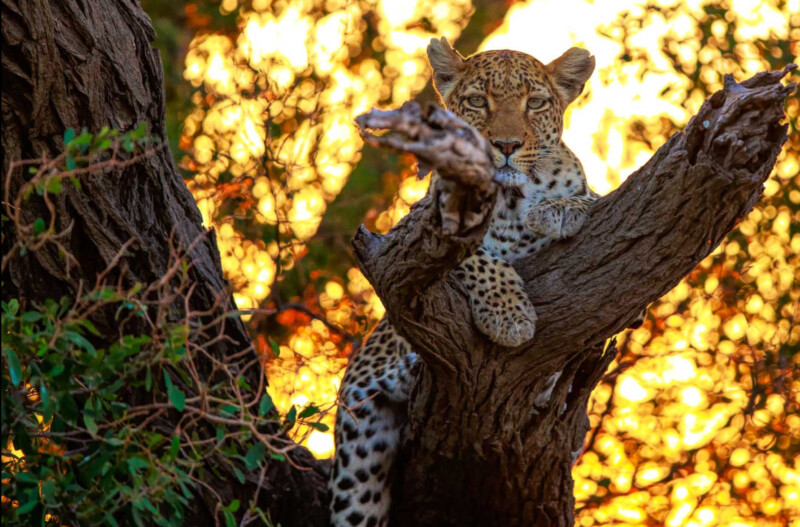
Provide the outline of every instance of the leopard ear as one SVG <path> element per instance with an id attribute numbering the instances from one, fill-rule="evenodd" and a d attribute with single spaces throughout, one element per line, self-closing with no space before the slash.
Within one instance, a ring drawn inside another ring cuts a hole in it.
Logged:
<path id="1" fill-rule="evenodd" d="M 585 84 L 591 75 L 595 67 L 595 59 L 587 50 L 573 47 L 545 67 L 551 76 L 558 91 L 567 104 L 572 102 L 583 90 Z"/>
<path id="2" fill-rule="evenodd" d="M 428 58 L 433 71 L 433 79 L 436 90 L 444 101 L 454 86 L 459 74 L 463 70 L 465 62 L 464 58 L 452 47 L 444 37 L 440 39 L 432 39 L 427 48 Z"/>

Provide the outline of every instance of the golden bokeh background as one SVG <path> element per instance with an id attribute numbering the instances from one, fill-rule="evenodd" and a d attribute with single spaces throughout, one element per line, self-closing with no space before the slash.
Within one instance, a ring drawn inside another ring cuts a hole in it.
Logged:
<path id="1" fill-rule="evenodd" d="M 725 73 L 741 79 L 800 60 L 800 0 L 532 0 L 520 3 L 461 0 L 225 0 L 209 3 L 226 24 L 215 28 L 195 2 L 186 5 L 188 26 L 198 28 L 189 45 L 182 77 L 192 85 L 191 103 L 180 134 L 181 162 L 206 224 L 216 229 L 224 270 L 261 352 L 269 354 L 269 391 L 281 413 L 313 403 L 329 411 L 322 420 L 332 428 L 336 395 L 350 349 L 384 313 L 383 306 L 349 256 L 348 241 L 359 222 L 384 233 L 425 193 L 428 180 L 416 180 L 411 157 L 364 149 L 354 124 L 355 116 L 375 106 L 395 107 L 412 98 L 433 99 L 425 49 L 431 37 L 446 36 L 464 55 L 480 50 L 508 48 L 528 52 L 546 63 L 576 44 L 595 54 L 598 69 L 566 115 L 564 139 L 582 160 L 592 188 L 603 195 L 613 190 L 688 121 L 708 95 L 721 88 Z M 620 335 L 621 354 L 594 393 L 589 408 L 592 427 L 584 454 L 574 468 L 577 525 L 760 526 L 800 526 L 800 287 L 797 282 L 800 253 L 800 142 L 797 135 L 800 104 L 795 96 L 787 105 L 791 136 L 765 188 L 764 197 L 719 248 L 663 299 L 653 304 L 644 327 Z M 333 447 L 332 434 L 300 426 L 294 433 L 318 457 L 330 457 Z"/>

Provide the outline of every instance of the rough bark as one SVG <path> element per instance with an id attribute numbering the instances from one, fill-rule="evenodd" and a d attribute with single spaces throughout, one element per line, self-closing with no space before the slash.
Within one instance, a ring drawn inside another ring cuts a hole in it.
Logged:
<path id="1" fill-rule="evenodd" d="M 708 99 L 683 132 L 676 134 L 616 191 L 595 203 L 582 232 L 516 264 L 539 316 L 535 340 L 515 349 L 501 349 L 479 334 L 472 323 L 465 290 L 445 272 L 456 264 L 449 255 L 471 252 L 487 227 L 488 217 L 469 223 L 469 236 L 450 236 L 450 232 L 463 233 L 471 204 L 458 200 L 475 192 L 475 181 L 485 181 L 487 174 L 464 180 L 450 170 L 439 123 L 427 123 L 438 132 L 427 137 L 418 131 L 427 121 L 420 113 L 417 128 L 408 126 L 408 108 L 373 121 L 368 114 L 360 123 L 368 127 L 389 129 L 400 134 L 370 141 L 414 153 L 439 170 L 444 181 L 387 235 L 378 236 L 361 229 L 352 240 L 357 262 L 382 300 L 392 323 L 420 354 L 425 362 L 409 406 L 411 438 L 402 455 L 393 504 L 393 524 L 405 526 L 483 525 L 488 526 L 572 526 L 574 505 L 571 467 L 588 431 L 587 399 L 616 353 L 611 345 L 604 353 L 604 341 L 627 326 L 644 307 L 664 294 L 714 249 L 757 200 L 786 136 L 786 125 L 781 125 L 784 99 L 795 89 L 779 83 L 785 72 L 763 73 L 740 84 L 726 78 L 725 88 Z M 460 229 L 445 229 L 443 219 L 455 210 L 460 212 Z M 446 208 L 439 198 L 446 186 Z M 459 124 L 453 134 L 463 136 L 463 126 Z"/>
<path id="2" fill-rule="evenodd" d="M 63 149 L 63 132 L 68 128 L 98 131 L 104 126 L 126 131 L 145 121 L 150 131 L 166 142 L 163 76 L 159 55 L 152 45 L 155 34 L 149 19 L 136 2 L 124 0 L 2 0 L 2 154 L 4 179 L 12 161 L 54 156 Z M 209 321 L 233 306 L 227 282 L 223 278 L 214 232 L 205 232 L 197 206 L 177 170 L 166 147 L 125 168 L 84 179 L 80 189 L 66 184 L 55 208 L 59 231 L 72 226 L 64 242 L 79 264 L 67 270 L 55 249 L 44 249 L 12 261 L 3 277 L 3 297 L 15 296 L 29 302 L 75 294 L 81 282 L 91 286 L 127 242 L 133 240 L 108 280 L 129 287 L 138 282 L 149 283 L 165 275 L 173 247 L 177 247 L 190 263 L 190 280 L 196 286 L 189 302 L 190 311 L 207 312 Z M 326 524 L 326 465 L 315 461 L 309 452 L 300 447 L 291 454 L 295 463 L 308 467 L 308 471 L 293 470 L 288 463 L 270 463 L 260 505 L 271 510 L 273 520 L 287 526 Z M 229 500 L 237 497 L 246 504 L 256 492 L 257 480 L 241 484 L 221 466 L 218 478 L 208 469 L 209 485 Z M 246 349 L 251 344 L 243 324 L 237 317 L 218 329 L 226 337 L 210 350 L 219 358 Z M 192 525 L 215 525 L 214 502 L 200 490 L 192 507 Z M 31 224 L 37 217 L 50 218 L 47 208 L 33 197 L 22 212 L 22 220 Z M 116 333 L 114 318 L 96 321 L 111 341 Z M 153 424 L 174 429 L 180 415 L 172 415 L 175 421 Z M 12 190 L 21 185 L 23 174 L 13 175 Z M 14 243 L 11 232 L 4 240 L 4 253 Z M 250 379 L 251 385 L 258 386 L 258 379 Z"/>

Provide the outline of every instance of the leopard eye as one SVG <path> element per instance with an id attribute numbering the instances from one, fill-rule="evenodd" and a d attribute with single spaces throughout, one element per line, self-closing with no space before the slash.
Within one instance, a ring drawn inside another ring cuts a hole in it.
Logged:
<path id="1" fill-rule="evenodd" d="M 487 105 L 487 101 L 485 97 L 481 96 L 474 96 L 466 98 L 469 105 L 475 108 L 485 108 Z"/>
<path id="2" fill-rule="evenodd" d="M 543 109 L 546 105 L 548 101 L 546 99 L 538 98 L 533 97 L 529 99 L 527 103 L 527 109 L 535 111 Z"/>

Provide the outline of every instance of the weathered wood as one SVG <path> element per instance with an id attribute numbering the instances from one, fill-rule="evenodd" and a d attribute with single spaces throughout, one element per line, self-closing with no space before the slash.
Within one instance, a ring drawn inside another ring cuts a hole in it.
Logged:
<path id="1" fill-rule="evenodd" d="M 137 2 L 122 0 L 2 0 L 2 144 L 3 178 L 13 160 L 52 157 L 63 149 L 63 132 L 68 128 L 98 131 L 104 126 L 126 131 L 145 121 L 150 131 L 166 142 L 163 74 L 158 52 L 151 46 L 155 36 L 150 20 Z M 206 312 L 209 320 L 234 307 L 228 285 L 224 279 L 214 233 L 202 227 L 201 216 L 193 198 L 176 169 L 169 150 L 164 147 L 129 167 L 83 179 L 80 189 L 66 184 L 55 208 L 59 231 L 72 226 L 64 242 L 80 265 L 68 269 L 52 246 L 12 261 L 3 277 L 3 298 L 14 296 L 28 302 L 74 295 L 82 283 L 89 287 L 129 240 L 133 240 L 108 280 L 129 287 L 138 282 L 149 283 L 165 275 L 174 246 L 190 261 L 189 280 L 196 285 L 187 306 L 194 312 Z M 270 509 L 273 520 L 287 526 L 321 526 L 327 524 L 326 464 L 318 462 L 302 447 L 291 453 L 294 463 L 308 467 L 308 471 L 293 470 L 288 463 L 270 462 L 266 483 L 259 494 L 261 506 Z M 227 466 L 216 466 L 219 478 L 206 469 L 207 484 L 228 500 L 236 498 L 248 504 L 259 483 L 254 480 L 240 485 Z M 222 359 L 251 345 L 245 327 L 238 318 L 229 318 L 219 330 L 226 337 L 209 350 Z M 215 501 L 200 489 L 191 508 L 190 525 L 216 525 Z M 28 223 L 51 214 L 35 196 L 26 202 L 21 218 Z M 116 337 L 116 324 L 112 317 L 96 322 L 109 343 Z M 175 421 L 154 422 L 151 426 L 174 430 L 180 415 L 172 415 Z M 12 232 L 4 233 L 3 254 L 14 242 Z M 23 175 L 20 171 L 12 182 L 12 191 L 20 186 Z M 196 358 L 200 368 L 210 368 L 203 357 Z M 183 305 L 175 305 L 176 313 L 183 313 Z M 259 386 L 258 379 L 250 379 L 251 386 Z M 140 394 L 127 392 L 134 401 Z M 216 462 L 208 458 L 209 469 Z"/>
<path id="2" fill-rule="evenodd" d="M 787 125 L 782 125 L 784 100 L 795 88 L 778 82 L 793 66 L 782 72 L 760 74 L 740 85 L 727 78 L 725 88 L 708 99 L 683 132 L 676 134 L 617 190 L 594 204 L 582 232 L 516 264 L 539 316 L 535 340 L 516 349 L 502 349 L 488 341 L 473 326 L 465 290 L 445 272 L 455 264 L 444 265 L 429 248 L 448 247 L 441 257 L 472 252 L 489 219 L 485 217 L 464 236 L 451 236 L 436 219 L 458 210 L 462 229 L 470 203 L 449 201 L 445 212 L 438 197 L 445 190 L 455 201 L 475 190 L 474 184 L 449 174 L 389 234 L 379 237 L 360 230 L 353 241 L 357 261 L 383 302 L 392 323 L 422 356 L 425 364 L 410 403 L 411 438 L 399 463 L 401 484 L 396 486 L 392 523 L 403 526 L 510 525 L 572 527 L 574 502 L 570 469 L 589 429 L 585 403 L 615 354 L 613 349 L 603 353 L 604 341 L 627 326 L 646 305 L 663 295 L 714 249 L 757 200 L 786 137 Z M 395 149 L 412 151 L 431 167 L 447 166 L 448 149 L 427 148 L 419 131 L 403 141 L 409 126 L 395 127 L 383 113 L 384 127 L 401 133 L 385 143 Z M 431 138 L 434 145 L 442 144 L 441 129 Z M 455 134 L 463 135 L 463 127 L 457 124 Z"/>

